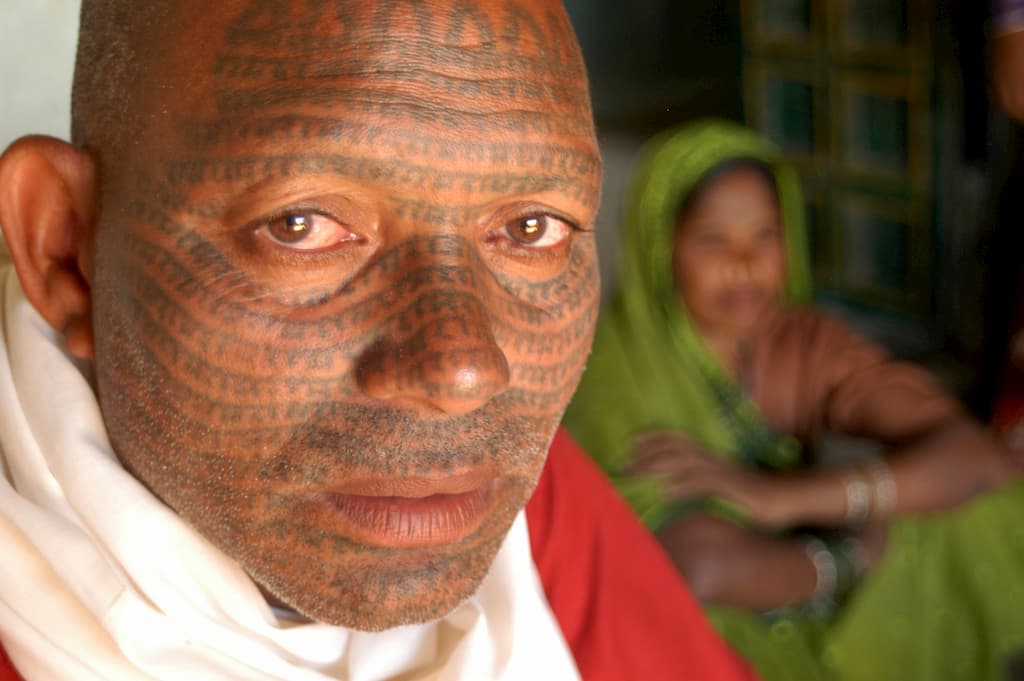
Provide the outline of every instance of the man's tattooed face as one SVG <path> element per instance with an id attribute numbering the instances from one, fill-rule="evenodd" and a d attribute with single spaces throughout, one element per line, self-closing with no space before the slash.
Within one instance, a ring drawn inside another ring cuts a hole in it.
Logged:
<path id="1" fill-rule="evenodd" d="M 442 616 L 476 589 L 537 480 L 548 444 L 581 372 L 594 329 L 598 289 L 592 226 L 598 200 L 600 168 L 580 53 L 560 3 L 519 0 L 413 3 L 385 0 L 181 2 L 173 36 L 156 36 L 133 114 L 132 140 L 105 169 L 93 281 L 99 393 L 112 443 L 125 465 L 164 501 L 241 565 L 268 592 L 313 619 L 371 631 Z"/>

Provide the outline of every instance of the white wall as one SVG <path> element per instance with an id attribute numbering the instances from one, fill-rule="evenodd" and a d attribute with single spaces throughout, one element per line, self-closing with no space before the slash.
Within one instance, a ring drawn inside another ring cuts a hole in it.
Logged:
<path id="1" fill-rule="evenodd" d="M 79 0 L 0 0 L 0 152 L 20 136 L 33 133 L 46 134 L 67 139 L 70 133 L 70 94 L 77 37 Z M 0 264 L 6 259 L 5 246 L 0 237 Z"/>
<path id="2" fill-rule="evenodd" d="M 77 35 L 79 0 L 0 0 L 0 149 L 6 148 L 16 138 L 29 133 L 43 133 L 67 139 L 69 133 L 70 109 L 69 100 Z"/>

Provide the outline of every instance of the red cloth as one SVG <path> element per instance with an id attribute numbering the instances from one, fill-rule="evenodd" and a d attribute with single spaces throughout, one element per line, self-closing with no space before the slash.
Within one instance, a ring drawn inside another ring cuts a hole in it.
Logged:
<path id="1" fill-rule="evenodd" d="M 1019 394 L 1005 393 L 996 404 L 992 420 L 993 429 L 997 437 L 1009 450 L 1012 463 L 1019 469 L 1024 471 L 1024 390 Z"/>
<path id="2" fill-rule="evenodd" d="M 22 681 L 22 680 L 7 657 L 2 647 L 0 647 L 0 681 Z"/>
<path id="3" fill-rule="evenodd" d="M 538 487 L 526 509 L 534 558 L 547 596 L 585 681 L 650 681 L 691 679 L 705 681 L 751 681 L 757 677 L 712 629 L 668 557 L 598 469 L 564 431 L 558 431 Z"/>
<path id="4" fill-rule="evenodd" d="M 703 681 L 751 681 L 756 677 L 708 626 L 698 606 L 664 553 L 599 471 L 562 430 L 556 436 L 536 492 L 527 507 L 532 550 L 544 589 L 585 681 L 648 681 L 693 679 Z M 0 681 L 22 681 L 18 675 L 0 647 Z"/>

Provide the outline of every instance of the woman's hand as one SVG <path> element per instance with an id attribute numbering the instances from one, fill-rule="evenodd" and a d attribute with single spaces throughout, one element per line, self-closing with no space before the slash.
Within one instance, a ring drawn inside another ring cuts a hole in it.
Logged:
<path id="1" fill-rule="evenodd" d="M 708 603 L 764 611 L 805 601 L 814 594 L 817 579 L 816 570 L 800 543 L 787 538 L 764 535 L 749 528 L 738 527 L 720 519 L 697 513 L 670 524 L 659 531 L 658 538 L 699 600 Z"/>
<path id="2" fill-rule="evenodd" d="M 740 507 L 753 523 L 761 527 L 774 529 L 788 526 L 795 502 L 786 492 L 782 476 L 750 470 L 712 455 L 682 434 L 669 431 L 653 431 L 634 437 L 634 459 L 625 472 L 636 475 L 661 476 L 666 480 L 666 491 L 672 501 L 705 496 L 717 496 Z"/>

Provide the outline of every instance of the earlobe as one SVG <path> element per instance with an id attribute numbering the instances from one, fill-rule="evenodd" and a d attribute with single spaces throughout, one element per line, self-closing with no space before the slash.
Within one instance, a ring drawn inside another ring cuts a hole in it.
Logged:
<path id="1" fill-rule="evenodd" d="M 63 335 L 69 352 L 88 359 L 94 353 L 91 315 L 90 274 L 81 263 L 90 262 L 96 197 L 95 166 L 87 153 L 65 142 L 52 138 L 35 136 L 19 139 L 0 158 L 0 224 L 21 283 L 29 300 L 49 324 Z"/>

